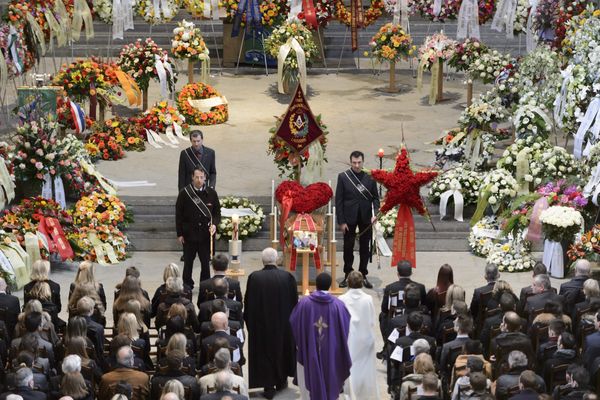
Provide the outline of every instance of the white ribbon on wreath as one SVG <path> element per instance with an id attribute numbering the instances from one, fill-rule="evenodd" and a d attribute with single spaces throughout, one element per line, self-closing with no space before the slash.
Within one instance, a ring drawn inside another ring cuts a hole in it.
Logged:
<path id="1" fill-rule="evenodd" d="M 536 34 L 533 29 L 533 25 L 534 17 L 537 12 L 537 8 L 539 0 L 529 0 L 530 7 L 530 12 L 527 21 L 526 49 L 528 53 L 534 50 L 537 46 L 537 39 Z"/>
<path id="2" fill-rule="evenodd" d="M 557 96 L 554 102 L 554 108 L 553 113 L 555 122 L 559 128 L 565 127 L 562 121 L 566 111 L 567 103 L 567 93 L 568 87 L 572 80 L 573 80 L 572 67 L 568 67 L 560 73 L 562 74 L 563 80 L 560 92 Z"/>
<path id="3" fill-rule="evenodd" d="M 155 55 L 155 65 L 157 72 L 161 89 L 162 98 L 167 98 L 169 94 L 169 83 L 172 82 L 173 77 L 173 73 L 168 57 L 164 54 L 164 59 L 159 55 Z"/>
<path id="4" fill-rule="evenodd" d="M 304 92 L 306 92 L 306 60 L 305 53 L 302 47 L 295 37 L 290 37 L 285 44 L 280 47 L 278 55 L 278 87 L 279 93 L 284 93 L 283 82 L 283 72 L 285 60 L 292 49 L 294 50 L 297 61 L 300 84 Z"/>
<path id="5" fill-rule="evenodd" d="M 434 0 L 432 11 L 434 16 L 439 16 L 441 12 L 442 5 L 442 1 L 444 0 Z"/>
<path id="6" fill-rule="evenodd" d="M 562 246 L 560 242 L 553 241 L 546 239 L 544 242 L 543 258 L 542 262 L 547 266 L 549 274 L 556 278 L 564 278 L 564 259 L 563 250 Z"/>
<path id="7" fill-rule="evenodd" d="M 517 6 L 517 0 L 500 0 L 497 7 L 497 10 L 492 20 L 491 29 L 501 32 L 506 28 L 506 37 L 510 39 L 514 38 L 514 23 L 516 18 Z"/>
<path id="8" fill-rule="evenodd" d="M 169 0 L 153 0 L 153 7 L 147 9 L 147 15 L 150 16 L 152 9 L 154 12 L 154 21 L 170 20 L 173 16 L 171 8 L 169 4 Z"/>
<path id="9" fill-rule="evenodd" d="M 212 19 L 215 20 L 219 20 L 219 13 L 218 9 L 219 3 L 218 5 L 218 0 L 204 0 L 203 15 L 206 19 L 210 19 L 212 14 Z"/>
<path id="10" fill-rule="evenodd" d="M 289 13 L 288 14 L 287 22 L 291 22 L 294 20 L 299 20 L 298 16 L 302 11 L 302 0 L 292 0 L 288 1 L 290 9 Z"/>
<path id="11" fill-rule="evenodd" d="M 64 185 L 61 176 L 56 175 L 53 180 L 49 173 L 44 174 L 44 181 L 43 183 L 41 197 L 48 199 L 54 199 L 64 210 L 66 207 L 66 198 L 64 189 Z M 54 193 L 52 187 L 54 183 Z"/>
<path id="12" fill-rule="evenodd" d="M 381 256 L 386 257 L 392 257 L 392 252 L 387 243 L 384 236 L 384 229 L 380 222 L 377 222 L 374 226 L 375 238 L 375 242 Z"/>
<path id="13" fill-rule="evenodd" d="M 228 105 L 227 99 L 223 96 L 216 96 L 218 97 L 213 97 L 205 99 L 187 99 L 188 104 L 194 108 L 201 112 L 208 112 L 214 107 L 221 105 Z"/>
<path id="14" fill-rule="evenodd" d="M 400 24 L 403 30 L 408 33 L 410 29 L 409 24 L 409 15 L 408 0 L 397 0 L 394 6 L 393 15 L 393 24 L 396 25 Z"/>
<path id="15" fill-rule="evenodd" d="M 112 39 L 124 39 L 124 30 L 130 30 L 134 29 L 133 16 L 133 5 L 132 0 L 113 0 L 112 7 L 112 19 L 113 23 L 112 32 Z"/>
<path id="16" fill-rule="evenodd" d="M 545 111 L 538 106 L 533 106 L 535 107 L 528 108 L 526 112 L 524 108 L 519 108 L 515 114 L 513 118 L 515 129 L 517 132 L 521 125 L 521 122 L 528 111 L 536 114 L 540 116 L 543 120 L 547 126 L 551 127 L 552 125 L 550 118 Z"/>
<path id="17" fill-rule="evenodd" d="M 600 134 L 600 97 L 595 97 L 591 102 L 588 107 L 575 136 L 574 143 L 574 154 L 575 158 L 580 159 L 582 158 L 583 144 L 588 130 L 591 134 L 591 138 L 587 139 L 588 145 L 592 142 L 597 142 Z"/>
<path id="18" fill-rule="evenodd" d="M 447 206 L 449 200 L 452 196 L 453 198 L 455 208 L 454 213 L 454 219 L 458 221 L 463 221 L 463 216 L 464 198 L 462 194 L 462 187 L 459 181 L 455 179 L 452 179 L 449 184 L 449 189 L 440 195 L 440 204 L 439 208 L 440 212 L 440 221 L 446 216 Z"/>
<path id="19" fill-rule="evenodd" d="M 591 197 L 593 202 L 598 207 L 598 197 L 600 194 L 600 162 L 592 169 L 592 173 L 590 178 L 584 187 L 582 193 L 585 198 Z"/>
<path id="20" fill-rule="evenodd" d="M 457 38 L 460 40 L 468 37 L 480 39 L 479 20 L 478 0 L 463 0 L 459 9 L 457 30 Z"/>

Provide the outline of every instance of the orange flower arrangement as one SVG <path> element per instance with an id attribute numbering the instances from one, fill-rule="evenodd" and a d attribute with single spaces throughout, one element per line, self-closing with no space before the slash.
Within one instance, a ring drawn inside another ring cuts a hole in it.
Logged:
<path id="1" fill-rule="evenodd" d="M 223 104 L 213 107 L 207 112 L 200 111 L 192 106 L 188 101 L 190 99 L 194 100 L 199 99 L 207 99 L 222 96 L 214 88 L 209 85 L 201 83 L 193 83 L 185 86 L 179 94 L 177 101 L 177 105 L 180 112 L 190 124 L 201 125 L 214 125 L 226 122 L 228 118 L 228 108 L 227 104 Z"/>

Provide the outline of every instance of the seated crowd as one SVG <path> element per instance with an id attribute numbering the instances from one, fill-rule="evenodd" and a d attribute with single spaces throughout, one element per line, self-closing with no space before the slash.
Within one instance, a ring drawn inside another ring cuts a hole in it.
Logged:
<path id="1" fill-rule="evenodd" d="M 596 399 L 600 389 L 600 293 L 598 281 L 590 278 L 590 264 L 583 259 L 575 263 L 575 278 L 561 285 L 559 291 L 553 288 L 545 267 L 541 262 L 535 265 L 531 284 L 523 288 L 518 296 L 507 282 L 502 280 L 496 266 L 489 263 L 485 269 L 485 285 L 474 290 L 470 305 L 465 303 L 465 289 L 454 283 L 452 268 L 447 264 L 440 267 L 436 285 L 427 292 L 423 285 L 411 280 L 412 267 L 404 260 L 397 265 L 398 280 L 385 287 L 379 320 L 385 347 L 376 356 L 386 364 L 388 391 L 393 399 L 517 399 Z"/>
<path id="2" fill-rule="evenodd" d="M 192 300 L 192 290 L 183 283 L 178 265 L 170 264 L 164 270 L 164 284 L 157 289 L 152 298 L 142 287 L 139 269 L 129 267 L 122 282 L 115 287 L 112 319 L 107 308 L 105 288 L 95 278 L 93 264 L 86 261 L 81 263 L 69 290 L 67 322 L 58 317 L 61 311 L 60 286 L 49 278 L 50 264 L 44 260 L 36 261 L 32 267 L 31 282 L 24 287 L 24 305 L 21 311 L 19 299 L 8 292 L 6 282 L 0 278 L 0 358 L 4 368 L 0 369 L 0 400 L 36 399 L 111 400 L 150 400 L 247 399 L 248 390 L 241 373 L 245 362 L 243 347 L 245 336 L 239 283 L 224 276 L 229 261 L 225 255 L 216 255 L 213 260 L 214 277 L 201 283 L 197 310 Z"/>
<path id="3" fill-rule="evenodd" d="M 61 320 L 60 286 L 49 278 L 49 262 L 41 260 L 34 263 L 30 282 L 24 288 L 24 303 L 22 311 L 18 299 L 7 292 L 6 282 L 0 278 L 0 346 L 2 394 L 0 400 L 37 399 L 112 400 L 176 400 L 247 399 L 249 392 L 241 371 L 245 361 L 243 346 L 245 339 L 241 288 L 238 282 L 225 277 L 228 261 L 225 255 L 216 255 L 213 260 L 214 278 L 201 282 L 197 304 L 193 302 L 191 288 L 184 285 L 177 264 L 165 267 L 162 284 L 151 297 L 142 287 L 139 270 L 131 266 L 115 289 L 111 325 L 104 286 L 95 279 L 93 264 L 83 261 L 69 290 L 68 321 Z M 576 276 L 556 290 L 552 286 L 544 265 L 539 263 L 534 267 L 532 282 L 517 295 L 506 281 L 501 280 L 497 267 L 490 264 L 485 267 L 485 285 L 474 290 L 471 302 L 467 306 L 465 290 L 454 282 L 450 265 L 440 267 L 436 286 L 427 291 L 424 285 L 411 280 L 412 266 L 404 260 L 397 265 L 398 280 L 385 287 L 379 320 L 385 347 L 376 355 L 386 364 L 388 392 L 393 399 L 595 399 L 600 388 L 600 290 L 598 281 L 590 278 L 590 267 L 587 261 L 576 262 Z"/>

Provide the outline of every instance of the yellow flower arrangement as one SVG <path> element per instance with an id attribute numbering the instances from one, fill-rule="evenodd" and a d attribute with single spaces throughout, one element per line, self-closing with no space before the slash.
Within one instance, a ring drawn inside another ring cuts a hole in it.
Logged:
<path id="1" fill-rule="evenodd" d="M 404 32 L 401 26 L 389 23 L 381 27 L 377 33 L 373 37 L 370 43 L 372 51 L 371 54 L 380 61 L 396 62 L 402 58 L 406 58 L 414 52 L 411 36 Z"/>

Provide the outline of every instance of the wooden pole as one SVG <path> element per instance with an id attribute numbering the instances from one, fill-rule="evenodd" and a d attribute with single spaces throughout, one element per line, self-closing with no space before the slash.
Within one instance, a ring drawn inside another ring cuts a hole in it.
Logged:
<path id="1" fill-rule="evenodd" d="M 442 101 L 443 99 L 443 67 L 444 61 L 440 58 L 438 58 L 439 67 L 439 71 L 437 79 L 438 79 L 437 92 L 436 103 Z"/>
<path id="2" fill-rule="evenodd" d="M 389 75 L 390 73 L 389 82 L 389 91 L 392 92 L 396 91 L 395 74 L 395 61 L 390 61 L 390 68 Z"/>
<path id="3" fill-rule="evenodd" d="M 306 294 L 309 287 L 309 259 L 310 253 L 306 251 L 302 253 L 302 269 L 303 267 L 302 276 L 302 294 L 304 295 Z"/>
<path id="4" fill-rule="evenodd" d="M 472 103 L 473 93 L 473 84 L 472 80 L 469 79 L 467 82 L 467 107 L 470 107 Z"/>
<path id="5" fill-rule="evenodd" d="M 148 89 L 146 89 L 142 91 L 142 111 L 146 111 L 148 108 Z"/>
<path id="6" fill-rule="evenodd" d="M 336 260 L 337 241 L 335 240 L 331 240 L 329 249 L 331 266 L 331 272 L 332 282 L 331 291 L 335 293 L 339 290 L 338 285 L 336 278 L 337 261 Z"/>
<path id="7" fill-rule="evenodd" d="M 327 238 L 325 242 L 326 244 L 330 243 L 333 239 L 332 234 L 334 233 L 332 232 L 333 226 L 333 220 L 332 215 L 333 214 L 330 213 L 326 214 L 327 228 L 326 226 L 327 232 Z M 331 247 L 327 245 L 327 258 L 324 263 L 325 267 L 331 265 Z"/>
<path id="8" fill-rule="evenodd" d="M 188 61 L 188 83 L 191 84 L 194 82 L 194 61 L 190 59 Z"/>
<path id="9" fill-rule="evenodd" d="M 89 99 L 89 118 L 95 121 L 97 118 L 97 97 L 96 95 L 92 95 Z"/>
<path id="10" fill-rule="evenodd" d="M 104 102 L 105 101 L 100 101 L 99 104 L 99 111 L 98 120 L 100 123 L 104 123 L 105 119 L 106 105 Z"/>

